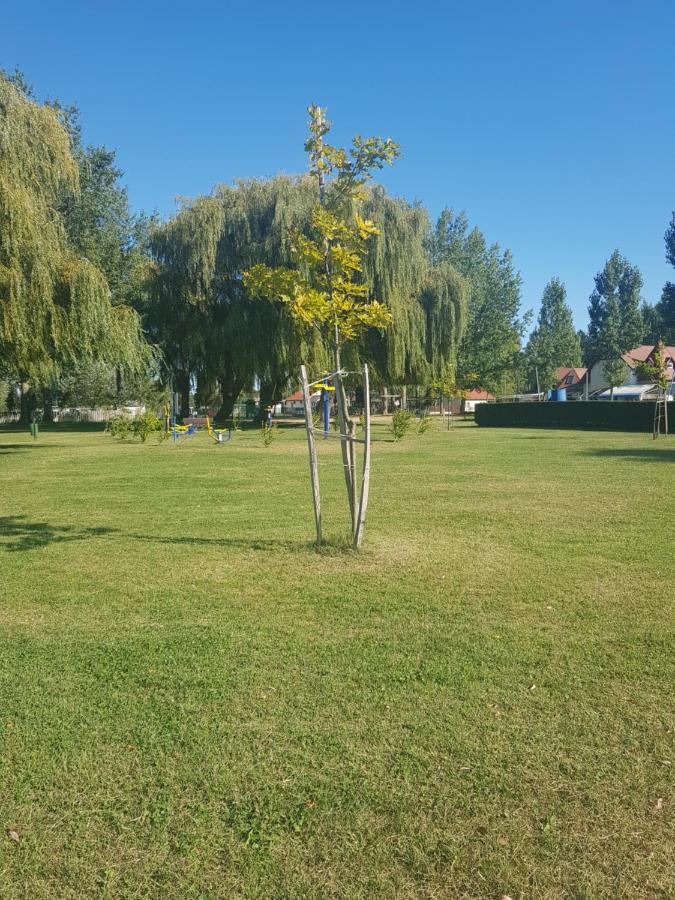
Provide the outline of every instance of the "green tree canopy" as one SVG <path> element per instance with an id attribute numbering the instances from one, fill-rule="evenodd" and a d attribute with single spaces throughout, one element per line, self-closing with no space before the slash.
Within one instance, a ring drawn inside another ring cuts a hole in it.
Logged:
<path id="1" fill-rule="evenodd" d="M 280 176 L 267 180 L 242 181 L 217 187 L 211 196 L 185 202 L 174 218 L 153 228 L 150 242 L 153 260 L 146 320 L 151 336 L 162 346 L 176 386 L 184 392 L 186 408 L 189 383 L 196 377 L 202 395 L 209 395 L 214 384 L 221 386 L 222 416 L 227 416 L 239 392 L 259 376 L 263 405 L 278 397 L 278 392 L 295 383 L 301 359 L 318 371 L 328 363 L 329 347 L 316 330 L 299 328 L 283 306 L 252 300 L 242 281 L 241 273 L 261 264 L 273 268 L 292 268 L 297 264 L 292 251 L 293 234 L 311 235 L 311 216 L 319 197 L 317 182 L 309 177 Z M 368 239 L 363 264 L 363 279 L 368 291 L 385 305 L 394 318 L 387 330 L 370 329 L 359 339 L 345 344 L 345 363 L 349 369 L 358 354 L 372 365 L 375 379 L 383 383 L 422 383 L 450 368 L 452 375 L 466 315 L 467 285 L 450 264 L 432 265 L 425 243 L 429 228 L 428 214 L 420 205 L 389 197 L 381 187 L 366 188 L 361 212 L 377 229 Z"/>
<path id="2" fill-rule="evenodd" d="M 150 352 L 143 338 L 137 314 L 125 304 L 114 308 L 104 274 L 72 246 L 59 205 L 64 197 L 79 193 L 79 172 L 67 132 L 54 109 L 31 100 L 22 87 L 0 73 L 0 356 L 6 369 L 22 380 L 45 381 L 64 365 L 74 365 L 81 361 L 99 359 L 132 369 L 144 367 Z"/>
<path id="3" fill-rule="evenodd" d="M 536 384 L 535 367 L 541 389 L 552 388 L 556 382 L 556 370 L 560 367 L 573 367 L 581 365 L 581 350 L 579 337 L 574 327 L 571 309 L 566 301 L 566 290 L 564 284 L 556 277 L 549 281 L 544 290 L 537 324 L 529 339 L 526 351 L 526 358 L 529 371 L 529 380 L 531 385 Z"/>
<path id="4" fill-rule="evenodd" d="M 622 353 L 639 345 L 643 339 L 644 325 L 640 310 L 640 293 L 642 286 L 642 277 L 637 267 L 631 265 L 616 249 L 595 278 L 595 287 L 589 302 L 589 324 L 587 342 L 588 358 L 591 364 L 599 360 L 617 359 Z"/>
<path id="5" fill-rule="evenodd" d="M 662 338 L 666 344 L 671 345 L 675 344 L 675 283 L 667 282 L 663 289 L 660 301 L 656 306 L 658 337 Z M 665 234 L 666 260 L 675 268 L 675 212 L 673 212 L 668 228 Z"/>
<path id="6" fill-rule="evenodd" d="M 469 282 L 469 289 L 467 325 L 458 352 L 458 381 L 463 388 L 479 385 L 491 390 L 500 390 L 507 384 L 512 386 L 514 366 L 529 315 L 520 316 L 521 277 L 515 269 L 510 251 L 502 251 L 497 244 L 488 246 L 483 235 L 477 227 L 470 230 L 465 213 L 456 214 L 450 209 L 445 209 L 441 214 L 427 244 L 434 264 L 448 263 Z"/>

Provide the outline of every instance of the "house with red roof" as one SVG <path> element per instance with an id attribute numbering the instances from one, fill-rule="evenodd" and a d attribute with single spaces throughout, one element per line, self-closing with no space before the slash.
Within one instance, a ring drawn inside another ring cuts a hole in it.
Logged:
<path id="1" fill-rule="evenodd" d="M 559 367 L 556 372 L 557 383 L 555 388 L 559 390 L 566 389 L 568 399 L 581 399 L 584 395 L 586 380 L 588 369 L 583 367 Z"/>
<path id="2" fill-rule="evenodd" d="M 487 391 L 480 389 L 473 389 L 465 394 L 462 404 L 462 413 L 474 413 L 476 405 L 477 405 L 495 400 L 495 396 Z"/>
<path id="3" fill-rule="evenodd" d="M 650 380 L 645 378 L 640 364 L 653 362 L 656 345 L 642 345 L 622 354 L 621 358 L 625 368 L 625 378 L 621 385 L 614 389 L 614 398 L 630 400 L 653 399 L 651 395 L 656 393 L 655 387 Z M 588 377 L 589 385 L 589 396 L 601 399 L 609 399 L 610 393 L 610 386 L 604 374 L 604 361 L 598 361 L 590 368 Z M 663 351 L 666 362 L 668 380 L 672 381 L 675 362 L 675 347 L 667 346 Z"/>

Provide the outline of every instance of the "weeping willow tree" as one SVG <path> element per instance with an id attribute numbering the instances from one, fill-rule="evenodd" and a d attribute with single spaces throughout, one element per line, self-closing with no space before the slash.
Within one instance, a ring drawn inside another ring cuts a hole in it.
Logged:
<path id="1" fill-rule="evenodd" d="M 185 204 L 174 218 L 153 230 L 150 240 L 153 263 L 150 270 L 149 286 L 150 300 L 146 313 L 146 323 L 153 338 L 161 348 L 169 370 L 173 389 L 180 394 L 181 415 L 188 415 L 191 378 L 203 364 L 209 333 L 211 301 L 218 246 L 223 226 L 223 207 L 215 198 L 205 197 Z"/>
<path id="2" fill-rule="evenodd" d="M 468 286 L 464 279 L 448 264 L 433 265 L 427 249 L 430 224 L 427 212 L 420 204 L 411 204 L 400 198 L 390 198 L 379 185 L 373 189 L 364 207 L 365 213 L 376 224 L 378 232 L 370 239 L 370 248 L 365 267 L 365 275 L 373 293 L 385 302 L 392 315 L 392 324 L 385 331 L 371 331 L 366 335 L 364 353 L 374 368 L 378 379 L 382 383 L 423 385 L 443 373 L 454 373 L 458 348 L 465 327 Z"/>
<path id="3" fill-rule="evenodd" d="M 242 273 L 255 265 L 288 266 L 292 258 L 291 234 L 308 230 L 312 209 L 317 199 L 316 185 L 307 177 L 294 178 L 281 176 L 268 180 L 239 181 L 233 187 L 222 186 L 216 191 L 225 208 L 225 226 L 221 248 L 221 269 L 228 282 L 234 300 L 227 323 L 226 336 L 231 347 L 234 366 L 243 382 L 250 381 L 254 373 L 260 381 L 260 409 L 278 399 L 281 392 L 295 382 L 295 374 L 301 359 L 310 359 L 315 365 L 323 365 L 326 357 L 325 350 L 317 335 L 298 330 L 286 309 L 253 301 L 242 280 Z"/>
<path id="4" fill-rule="evenodd" d="M 94 265 L 72 251 L 57 206 L 66 192 L 78 192 L 78 168 L 72 155 L 69 137 L 53 109 L 33 102 L 7 78 L 0 74 L 0 356 L 4 368 L 24 383 L 47 383 L 62 366 L 72 366 L 87 360 L 102 360 L 134 371 L 145 367 L 149 354 L 136 313 L 125 305 L 113 307 L 105 277 Z"/>
<path id="5" fill-rule="evenodd" d="M 318 193 L 308 178 L 279 177 L 267 180 L 240 181 L 231 186 L 218 186 L 212 195 L 187 202 L 173 219 L 155 229 L 150 240 L 154 262 L 148 320 L 154 335 L 162 347 L 186 404 L 190 379 L 195 376 L 204 394 L 217 382 L 221 392 L 220 416 L 227 419 L 240 392 L 259 377 L 261 406 L 274 401 L 289 382 L 301 356 L 323 361 L 323 348 L 314 336 L 302 334 L 295 328 L 290 316 L 282 309 L 252 301 L 242 281 L 242 272 L 255 264 L 287 265 L 291 258 L 290 233 L 305 229 Z"/>
<path id="6" fill-rule="evenodd" d="M 429 374 L 432 380 L 455 378 L 459 348 L 466 328 L 469 291 L 469 283 L 448 263 L 429 266 L 419 296 L 425 319 L 425 348 Z"/>
<path id="7" fill-rule="evenodd" d="M 181 401 L 183 415 L 188 413 L 190 384 L 196 379 L 200 396 L 210 396 L 217 384 L 221 396 L 219 417 L 228 418 L 240 392 L 259 378 L 261 408 L 276 400 L 286 388 L 294 388 L 301 360 L 318 372 L 327 366 L 331 356 L 331 335 L 299 326 L 283 305 L 252 300 L 241 275 L 258 264 L 274 268 L 298 268 L 298 258 L 293 252 L 293 236 L 312 234 L 312 212 L 320 196 L 316 178 L 280 176 L 266 180 L 247 180 L 217 187 L 212 195 L 185 202 L 174 218 L 153 229 L 150 242 L 153 261 L 146 323 L 154 340 L 161 346 Z M 465 297 L 464 282 L 449 265 L 432 266 L 425 245 L 430 221 L 423 207 L 389 197 L 381 187 L 369 190 L 361 211 L 377 228 L 368 240 L 362 278 L 369 292 L 387 307 L 394 320 L 384 332 L 376 328 L 343 345 L 344 365 L 354 369 L 360 356 L 369 361 L 379 382 L 424 384 L 453 365 L 464 322 Z"/>

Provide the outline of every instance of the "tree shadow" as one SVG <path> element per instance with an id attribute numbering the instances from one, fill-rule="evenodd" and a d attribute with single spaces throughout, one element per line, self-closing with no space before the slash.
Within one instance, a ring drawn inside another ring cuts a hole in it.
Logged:
<path id="1" fill-rule="evenodd" d="M 0 444 L 0 454 L 4 453 L 27 452 L 31 452 L 37 449 L 47 449 L 58 445 L 50 444 L 42 444 L 35 442 Z"/>
<path id="2" fill-rule="evenodd" d="M 104 527 L 83 528 L 75 526 L 57 526 L 44 522 L 28 522 L 25 516 L 0 517 L 0 548 L 11 552 L 38 549 L 56 543 L 71 542 L 114 533 L 116 529 Z"/>
<path id="3" fill-rule="evenodd" d="M 215 538 L 187 536 L 158 535 L 126 532 L 110 527 L 81 527 L 28 521 L 25 516 L 0 517 L 0 551 L 13 552 L 39 549 L 53 544 L 87 540 L 91 538 L 103 536 L 150 543 L 181 546 L 233 548 L 267 552 L 274 550 L 281 550 L 293 552 L 313 552 L 319 549 L 313 541 L 296 541 L 285 539 L 274 539 L 221 537 Z M 340 553 L 348 547 L 343 541 L 326 541 L 319 551 L 328 554 Z"/>
<path id="4" fill-rule="evenodd" d="M 583 455 L 598 457 L 634 460 L 646 462 L 675 462 L 675 447 L 661 447 L 655 446 L 649 449 L 627 448 L 605 448 L 582 451 Z"/>
<path id="5" fill-rule="evenodd" d="M 237 548 L 261 551 L 279 550 L 298 551 L 308 551 L 316 548 L 316 543 L 309 541 L 296 541 L 285 539 L 237 538 L 222 537 L 216 538 L 185 536 L 170 536 L 120 532 L 119 536 L 128 539 L 160 544 L 230 548 Z"/>

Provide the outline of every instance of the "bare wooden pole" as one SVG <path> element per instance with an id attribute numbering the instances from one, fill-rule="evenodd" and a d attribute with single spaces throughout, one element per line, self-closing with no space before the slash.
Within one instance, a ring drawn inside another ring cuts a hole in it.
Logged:
<path id="1" fill-rule="evenodd" d="M 321 545 L 322 536 L 321 531 L 321 513 L 318 468 L 311 405 L 309 386 L 306 372 L 306 368 L 303 364 L 300 369 L 305 415 L 310 465 L 310 471 L 317 538 L 317 545 Z"/>
<path id="2" fill-rule="evenodd" d="M 364 419 L 364 454 L 360 501 L 358 511 L 357 525 L 354 534 L 354 546 L 357 550 L 362 542 L 368 503 L 369 489 L 370 467 L 371 429 L 369 379 L 368 366 L 364 363 L 363 368 Z"/>
<path id="3" fill-rule="evenodd" d="M 350 507 L 352 511 L 352 537 L 355 537 L 358 523 L 358 511 L 359 505 L 357 487 L 357 450 L 355 441 L 356 433 L 356 424 L 349 416 L 347 420 L 349 440 L 345 442 L 348 448 L 350 465 L 351 493 L 351 498 Z"/>
<path id="4" fill-rule="evenodd" d="M 354 535 L 356 511 L 354 501 L 354 480 L 353 461 L 354 457 L 351 451 L 351 442 L 342 440 L 341 445 L 342 461 L 346 487 L 349 503 L 352 529 Z M 337 374 L 335 378 L 339 429 L 341 434 L 350 434 L 350 421 L 348 415 L 346 397 L 341 375 Z"/>

